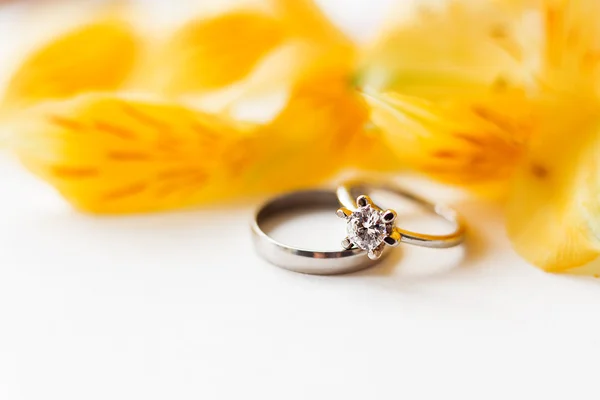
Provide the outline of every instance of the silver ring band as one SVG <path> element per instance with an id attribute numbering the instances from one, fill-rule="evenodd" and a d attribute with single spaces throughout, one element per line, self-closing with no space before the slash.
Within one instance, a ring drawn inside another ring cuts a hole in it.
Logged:
<path id="1" fill-rule="evenodd" d="M 434 248 L 446 248 L 458 245 L 463 242 L 466 230 L 464 222 L 457 212 L 451 208 L 441 204 L 436 204 L 422 198 L 392 183 L 386 182 L 368 182 L 357 180 L 352 180 L 344 182 L 338 186 L 337 195 L 339 202 L 345 207 L 351 210 L 356 210 L 358 207 L 356 200 L 359 196 L 368 194 L 375 190 L 387 191 L 405 198 L 438 215 L 454 225 L 455 229 L 452 233 L 444 235 L 433 235 L 414 232 L 397 227 L 393 227 L 399 234 L 401 242 L 419 246 Z"/>
<path id="2" fill-rule="evenodd" d="M 268 201 L 258 209 L 251 225 L 254 245 L 258 253 L 264 258 L 273 264 L 285 269 L 296 272 L 319 275 L 333 275 L 354 272 L 375 265 L 378 260 L 371 260 L 363 250 L 359 249 L 332 251 L 316 251 L 298 248 L 277 242 L 263 231 L 264 223 L 280 214 L 294 210 L 302 210 L 319 208 L 331 209 L 333 213 L 339 206 L 335 191 L 321 190 L 312 191 L 301 191 L 283 195 Z"/>

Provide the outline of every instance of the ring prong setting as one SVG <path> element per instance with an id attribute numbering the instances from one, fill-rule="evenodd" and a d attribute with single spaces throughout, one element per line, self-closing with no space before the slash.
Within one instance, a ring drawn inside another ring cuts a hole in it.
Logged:
<path id="1" fill-rule="evenodd" d="M 394 229 L 389 236 L 385 237 L 384 239 L 384 243 L 390 246 L 395 247 L 399 245 L 400 243 L 401 235 L 398 231 Z"/>
<path id="2" fill-rule="evenodd" d="M 383 220 L 387 223 L 392 223 L 396 221 L 397 215 L 395 211 L 389 209 L 385 211 L 382 216 Z"/>
<path id="3" fill-rule="evenodd" d="M 365 207 L 373 204 L 371 199 L 368 197 L 370 196 L 362 195 L 358 197 L 356 202 L 359 207 Z"/>
<path id="4" fill-rule="evenodd" d="M 381 245 L 376 248 L 369 251 L 368 252 L 368 256 L 371 260 L 375 260 L 380 259 L 383 253 L 383 245 Z"/>
<path id="5" fill-rule="evenodd" d="M 354 245 L 349 238 L 344 238 L 341 243 L 342 246 L 345 250 L 349 250 L 353 248 L 354 246 Z"/>
<path id="6" fill-rule="evenodd" d="M 352 211 L 344 207 L 340 207 L 336 212 L 336 214 L 339 218 L 347 220 L 352 214 Z"/>

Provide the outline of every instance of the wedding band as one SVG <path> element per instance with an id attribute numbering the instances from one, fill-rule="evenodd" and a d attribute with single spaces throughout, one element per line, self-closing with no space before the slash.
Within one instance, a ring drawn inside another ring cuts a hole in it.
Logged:
<path id="1" fill-rule="evenodd" d="M 352 249 L 357 247 L 368 252 L 369 257 L 376 259 L 381 255 L 385 245 L 395 246 L 402 242 L 415 245 L 433 248 L 446 248 L 458 245 L 464 240 L 465 232 L 465 226 L 461 218 L 456 211 L 444 205 L 432 203 L 390 182 L 369 182 L 352 180 L 341 183 L 336 191 L 339 202 L 344 206 L 337 211 L 337 215 L 347 221 L 348 236 L 342 241 L 342 246 L 346 249 Z M 445 235 L 434 235 L 414 232 L 395 226 L 396 214 L 395 210 L 383 210 L 373 203 L 368 194 L 375 190 L 387 191 L 405 198 L 440 216 L 454 225 L 454 231 Z"/>
<path id="2" fill-rule="evenodd" d="M 270 200 L 259 208 L 251 225 L 254 245 L 258 253 L 269 262 L 282 268 L 296 272 L 319 275 L 333 275 L 354 272 L 374 265 L 377 261 L 369 258 L 366 252 L 358 248 L 335 251 L 317 251 L 304 249 L 280 243 L 269 236 L 263 230 L 265 223 L 279 215 L 295 210 L 302 210 L 320 208 L 327 208 L 333 211 L 339 207 L 338 200 L 335 191 L 319 190 L 301 191 L 283 195 L 274 199 Z"/>

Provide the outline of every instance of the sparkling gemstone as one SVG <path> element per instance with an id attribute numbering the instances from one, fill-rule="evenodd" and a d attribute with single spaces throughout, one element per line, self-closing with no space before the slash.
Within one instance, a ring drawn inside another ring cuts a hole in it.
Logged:
<path id="1" fill-rule="evenodd" d="M 375 209 L 370 205 L 366 205 L 355 210 L 348 219 L 347 228 L 348 237 L 352 243 L 364 250 L 369 251 L 377 248 L 390 233 L 392 228 L 390 224 L 386 223 L 383 218 L 383 212 Z"/>

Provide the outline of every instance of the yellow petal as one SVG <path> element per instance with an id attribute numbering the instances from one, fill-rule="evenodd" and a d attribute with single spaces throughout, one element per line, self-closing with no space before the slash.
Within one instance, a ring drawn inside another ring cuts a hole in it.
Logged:
<path id="1" fill-rule="evenodd" d="M 328 86 L 343 86 L 350 96 L 354 95 L 351 79 L 351 75 L 356 55 L 356 50 L 353 46 L 339 45 L 324 46 L 302 38 L 290 39 L 267 57 L 266 57 L 247 79 L 232 87 L 217 94 L 224 103 L 226 107 L 216 108 L 235 113 L 235 109 L 242 108 L 246 105 L 267 100 L 272 104 L 274 99 L 278 99 L 277 103 L 284 104 L 292 95 L 296 88 L 315 82 L 322 82 L 329 77 L 335 82 Z M 207 96 L 203 101 L 209 108 L 218 103 L 213 96 Z M 268 113 L 270 117 L 276 113 Z"/>
<path id="2" fill-rule="evenodd" d="M 530 127 L 528 111 L 521 93 L 513 92 L 502 95 L 454 103 L 440 103 L 394 93 L 363 93 L 371 109 L 371 121 L 381 129 L 384 139 L 403 165 L 424 173 L 444 182 L 464 186 L 483 192 L 495 191 L 504 185 L 513 173 L 515 161 L 519 158 L 522 145 L 528 134 Z M 506 110 L 513 110 L 515 115 L 510 115 Z"/>
<path id="3" fill-rule="evenodd" d="M 178 31 L 167 45 L 166 53 L 162 57 L 161 69 L 157 72 L 166 80 L 164 85 L 168 91 L 182 93 L 202 91 L 219 88 L 233 83 L 247 76 L 262 58 L 282 42 L 285 33 L 283 27 L 276 18 L 257 11 L 237 11 L 209 19 L 192 21 Z"/>
<path id="4" fill-rule="evenodd" d="M 313 186 L 320 183 L 340 170 L 350 157 L 350 153 L 356 151 L 356 141 L 358 136 L 362 134 L 363 128 L 367 120 L 367 111 L 363 101 L 353 90 L 346 76 L 341 71 L 337 73 L 321 73 L 297 84 L 293 89 L 287 104 L 274 120 L 263 128 L 263 134 L 269 142 L 268 158 L 269 162 L 262 165 L 262 169 L 255 174 L 259 185 L 267 190 L 286 188 L 290 189 Z"/>
<path id="5" fill-rule="evenodd" d="M 552 108 L 552 115 L 546 114 L 547 119 L 531 141 L 529 151 L 515 180 L 507 210 L 508 233 L 516 250 L 531 263 L 547 271 L 558 272 L 568 272 L 597 258 L 600 253 L 600 161 L 600 110 L 594 110 L 584 103 L 566 103 L 563 108 Z M 587 273 L 600 273 L 600 265 L 587 269 Z"/>
<path id="6" fill-rule="evenodd" d="M 538 79 L 540 85 L 538 94 L 542 100 L 538 126 L 533 133 L 526 156 L 515 181 L 507 213 L 509 234 L 516 250 L 530 262 L 547 271 L 599 275 L 600 263 L 587 264 L 600 255 L 600 201 L 598 195 L 600 188 L 600 67 L 600 30 L 596 16 L 600 10 L 600 3 L 584 0 L 543 0 L 540 8 L 545 40 Z"/>
<path id="7" fill-rule="evenodd" d="M 194 20 L 186 25 L 167 42 L 165 52 L 161 53 L 152 79 L 161 81 L 161 87 L 172 93 L 196 94 L 221 89 L 240 82 L 249 77 L 260 67 L 264 70 L 274 70 L 269 65 L 265 66 L 263 62 L 271 55 L 282 46 L 302 47 L 303 56 L 281 65 L 287 70 L 295 71 L 307 64 L 314 64 L 312 53 L 319 53 L 316 57 L 323 58 L 323 54 L 329 52 L 329 59 L 338 58 L 338 63 L 347 63 L 348 54 L 354 55 L 355 47 L 321 12 L 311 0 L 269 0 L 262 3 L 262 7 L 238 10 L 205 19 Z"/>
<path id="8" fill-rule="evenodd" d="M 529 78 L 526 60 L 530 53 L 525 44 L 532 47 L 541 40 L 527 31 L 526 38 L 522 31 L 531 24 L 523 21 L 524 17 L 511 6 L 494 1 L 466 0 L 451 0 L 440 5 L 413 7 L 413 13 L 383 30 L 379 39 L 364 53 L 358 81 L 361 86 L 380 91 L 394 91 L 433 100 L 478 93 L 498 84 L 522 85 Z"/>
<path id="9" fill-rule="evenodd" d="M 406 164 L 402 161 L 387 142 L 385 133 L 380 129 L 369 122 L 364 122 L 363 129 L 357 130 L 353 135 L 349 135 L 343 139 L 346 144 L 344 166 L 350 169 L 369 172 L 397 172 L 406 168 Z"/>
<path id="10" fill-rule="evenodd" d="M 285 28 L 290 36 L 300 37 L 314 42 L 322 46 L 343 45 L 352 47 L 350 40 L 327 18 L 313 0 L 268 0 L 275 14 L 280 17 Z"/>
<path id="11" fill-rule="evenodd" d="M 57 188 L 64 197 L 79 209 L 96 213 L 132 213 L 166 210 L 203 204 L 234 197 L 312 186 L 323 181 L 340 169 L 347 155 L 348 143 L 359 133 L 366 119 L 366 110 L 361 100 L 354 95 L 344 81 L 324 78 L 324 81 L 312 81 L 297 87 L 283 111 L 268 125 L 243 130 L 227 121 L 179 106 L 126 100 L 106 95 L 81 96 L 70 101 L 47 104 L 27 112 L 16 126 L 14 149 L 28 168 Z"/>
<path id="12" fill-rule="evenodd" d="M 377 42 L 363 54 L 357 81 L 362 88 L 371 109 L 371 119 L 380 129 L 389 146 L 404 166 L 415 169 L 444 182 L 464 186 L 485 195 L 496 196 L 504 192 L 531 126 L 530 107 L 527 102 L 528 68 L 525 58 L 529 54 L 522 43 L 523 16 L 521 8 L 497 1 L 451 0 L 437 5 L 414 7 L 411 16 L 385 29 Z M 529 36 L 527 42 L 537 43 L 535 37 Z"/>
<path id="13" fill-rule="evenodd" d="M 245 194 L 243 169 L 263 159 L 261 147 L 249 136 L 226 121 L 176 105 L 124 100 L 106 95 L 79 96 L 71 101 L 51 103 L 30 111 L 17 126 L 14 147 L 24 164 L 31 170 L 57 188 L 64 197 L 79 209 L 96 213 L 124 213 L 157 211 L 190 206 Z"/>
<path id="14" fill-rule="evenodd" d="M 574 94 L 580 97 L 600 95 L 600 28 L 597 17 L 600 13 L 600 3 L 592 0 L 544 0 L 542 11 L 545 41 L 542 68 L 539 78 L 547 89 Z"/>
<path id="15" fill-rule="evenodd" d="M 129 75 L 136 60 L 138 49 L 138 43 L 131 28 L 127 23 L 110 19 L 93 23 L 73 30 L 55 39 L 28 57 L 12 77 L 7 87 L 4 103 L 9 107 L 18 107 L 42 100 L 66 98 L 85 91 L 95 91 L 112 90 L 120 87 Z"/>

